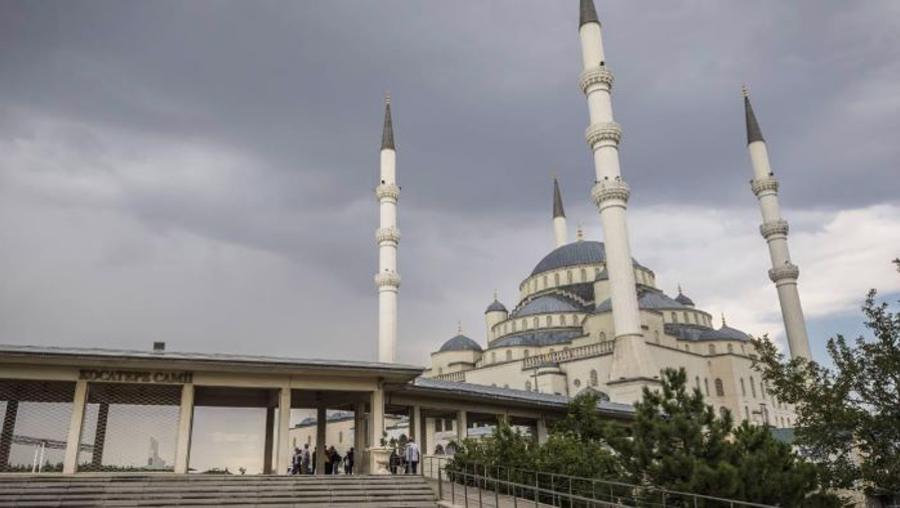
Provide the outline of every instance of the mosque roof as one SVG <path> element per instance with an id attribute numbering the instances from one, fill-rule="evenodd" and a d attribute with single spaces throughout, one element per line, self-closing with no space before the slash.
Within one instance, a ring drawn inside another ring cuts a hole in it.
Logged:
<path id="1" fill-rule="evenodd" d="M 557 294 L 546 294 L 537 297 L 514 311 L 513 316 L 519 317 L 536 314 L 562 312 L 570 312 L 581 311 L 580 307 L 561 295 Z"/>
<path id="2" fill-rule="evenodd" d="M 585 332 L 580 328 L 575 329 L 566 329 L 546 330 L 530 331 L 522 332 L 506 336 L 496 340 L 490 344 L 490 348 L 516 346 L 545 346 L 571 342 L 572 339 L 583 336 Z"/>
<path id="3" fill-rule="evenodd" d="M 666 334 L 674 335 L 683 340 L 698 341 L 731 340 L 747 341 L 751 337 L 746 332 L 724 325 L 719 330 L 691 324 L 673 323 L 667 323 L 664 325 Z"/>
<path id="4" fill-rule="evenodd" d="M 587 23 L 596 22 L 594 23 L 599 23 L 598 17 L 594 5 L 593 0 L 581 0 L 580 5 L 580 20 L 579 27 Z"/>
<path id="5" fill-rule="evenodd" d="M 531 274 L 532 276 L 544 272 L 570 266 L 588 264 L 599 264 L 605 262 L 605 254 L 604 243 L 597 241 L 578 241 L 558 247 L 548 254 L 536 265 Z M 635 265 L 640 266 L 637 262 L 633 260 Z"/>
<path id="6" fill-rule="evenodd" d="M 758 123 L 748 96 L 745 91 L 744 101 L 745 109 L 745 115 L 747 138 L 748 144 L 758 141 L 765 141 Z"/>
<path id="7" fill-rule="evenodd" d="M 563 204 L 559 187 L 558 180 L 554 177 L 553 204 L 553 217 L 555 218 L 560 217 L 565 218 L 565 214 Z"/>
<path id="8" fill-rule="evenodd" d="M 694 302 L 688 297 L 681 292 L 679 290 L 679 294 L 676 296 L 674 300 L 679 303 L 683 305 L 690 306 L 694 306 Z"/>
<path id="9" fill-rule="evenodd" d="M 495 298 L 493 302 L 486 309 L 485 313 L 497 311 L 508 312 L 507 308 L 498 300 Z"/>
<path id="10" fill-rule="evenodd" d="M 390 149 L 395 149 L 394 136 L 392 125 L 391 105 L 389 96 L 385 101 L 385 111 L 381 150 Z"/>
<path id="11" fill-rule="evenodd" d="M 459 351 L 467 351 L 465 350 L 481 352 L 482 348 L 477 342 L 470 338 L 461 334 L 458 334 L 445 342 L 441 347 L 438 352 Z"/>
<path id="12" fill-rule="evenodd" d="M 689 307 L 664 294 L 663 292 L 646 286 L 642 286 L 638 293 L 638 301 L 640 309 L 683 309 Z M 611 299 L 607 299 L 597 305 L 595 309 L 597 313 L 607 312 L 612 310 Z"/>

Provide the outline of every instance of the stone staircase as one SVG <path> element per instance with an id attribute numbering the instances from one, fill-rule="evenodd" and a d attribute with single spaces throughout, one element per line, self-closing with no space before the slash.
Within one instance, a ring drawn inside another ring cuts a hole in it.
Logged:
<path id="1" fill-rule="evenodd" d="M 437 507 L 436 495 L 422 476 L 337 475 L 333 476 L 243 476 L 221 475 L 127 474 L 81 474 L 76 476 L 53 475 L 0 475 L 0 507 L 126 507 L 217 506 L 240 507 L 258 506 L 267 507 L 321 506 L 350 507 L 368 506 L 377 507 Z"/>

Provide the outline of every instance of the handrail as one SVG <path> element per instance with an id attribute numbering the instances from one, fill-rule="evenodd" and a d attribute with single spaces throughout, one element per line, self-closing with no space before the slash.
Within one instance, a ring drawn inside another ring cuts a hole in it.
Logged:
<path id="1" fill-rule="evenodd" d="M 493 486 L 496 496 L 500 485 L 506 486 L 507 495 L 512 488 L 514 501 L 519 492 L 525 494 L 525 499 L 540 499 L 556 506 L 563 506 L 562 502 L 567 501 L 566 506 L 573 506 L 573 501 L 605 504 L 609 506 L 628 506 L 621 503 L 629 502 L 642 506 L 727 506 L 731 508 L 775 508 L 770 505 L 674 490 L 648 485 L 638 485 L 617 481 L 592 478 L 472 462 L 455 463 L 452 457 L 429 456 L 424 459 L 429 462 L 431 475 L 434 476 L 434 462 L 437 462 L 439 493 L 443 491 L 442 476 L 455 484 L 460 476 L 466 485 L 471 478 L 477 486 Z M 519 477 L 534 478 L 533 484 L 512 481 L 514 472 Z M 584 491 L 590 486 L 590 498 Z M 568 486 L 568 491 L 557 490 Z M 483 474 L 478 474 L 479 468 Z"/>

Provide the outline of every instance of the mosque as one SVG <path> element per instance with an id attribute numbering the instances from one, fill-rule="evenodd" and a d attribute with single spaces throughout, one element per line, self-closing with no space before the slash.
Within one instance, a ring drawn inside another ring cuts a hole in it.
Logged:
<path id="1" fill-rule="evenodd" d="M 570 396 L 592 389 L 613 402 L 631 403 L 639 399 L 643 388 L 658 386 L 662 368 L 685 368 L 691 381 L 719 411 L 730 410 L 736 419 L 789 428 L 796 416 L 790 407 L 773 399 L 752 366 L 754 350 L 747 333 L 714 318 L 680 289 L 673 298 L 658 287 L 654 271 L 631 257 L 626 214 L 630 190 L 620 169 L 618 152 L 623 129 L 613 118 L 612 102 L 613 74 L 604 54 L 600 24 L 592 0 L 580 1 L 580 37 L 583 67 L 579 85 L 588 102 L 589 122 L 585 136 L 595 164 L 595 182 L 591 194 L 602 221 L 603 242 L 583 238 L 580 230 L 574 242 L 569 241 L 563 201 L 557 180 L 553 182 L 552 226 L 556 245 L 519 284 L 519 296 L 510 309 L 496 298 L 486 307 L 484 341 L 460 333 L 442 343 L 431 355 L 431 365 L 422 376 L 440 380 Z M 769 276 L 777 288 L 791 353 L 809 358 L 808 340 L 797 288 L 798 269 L 791 262 L 787 246 L 788 223 L 781 218 L 777 197 L 778 183 L 768 163 L 766 144 L 745 89 L 744 96 L 747 138 L 753 172 L 750 188 L 759 200 L 763 220 L 760 230 L 769 247 L 772 264 Z M 397 221 L 396 151 L 389 98 L 386 105 L 381 154 L 381 183 L 375 191 L 380 204 L 381 227 L 377 232 L 380 264 L 376 282 L 379 292 L 379 360 L 393 361 L 397 330 L 397 297 L 401 281 L 396 269 L 399 240 Z"/>

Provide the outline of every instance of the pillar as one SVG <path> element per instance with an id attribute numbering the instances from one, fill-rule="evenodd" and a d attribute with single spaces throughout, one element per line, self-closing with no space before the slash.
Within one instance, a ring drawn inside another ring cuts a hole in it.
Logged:
<path id="1" fill-rule="evenodd" d="M 359 474 L 366 471 L 366 449 L 368 446 L 366 438 L 366 406 L 365 402 L 356 403 L 354 418 L 354 473 Z"/>
<path id="2" fill-rule="evenodd" d="M 420 439 L 421 431 L 421 407 L 417 405 L 410 408 L 409 421 L 409 437 L 417 441 L 421 445 Z"/>
<path id="3" fill-rule="evenodd" d="M 384 431 L 384 390 L 380 387 L 371 393 L 371 407 L 369 415 L 369 442 L 371 447 L 380 447 Z"/>
<path id="4" fill-rule="evenodd" d="M 0 472 L 9 466 L 9 458 L 14 431 L 17 417 L 19 400 L 8 400 L 6 406 L 2 429 L 0 436 Z"/>
<path id="5" fill-rule="evenodd" d="M 79 379 L 76 383 L 73 401 L 73 405 L 67 437 L 67 441 L 63 467 L 63 474 L 74 474 L 77 470 L 77 465 L 81 434 L 87 398 L 88 386 L 87 381 Z"/>
<path id="6" fill-rule="evenodd" d="M 100 402 L 98 408 L 98 413 L 92 452 L 92 468 L 99 469 L 102 465 L 102 457 L 104 452 L 105 442 L 105 438 L 108 424 L 109 406 L 109 402 Z"/>
<path id="7" fill-rule="evenodd" d="M 468 423 L 467 420 L 467 412 L 464 410 L 458 410 L 456 419 L 457 433 L 457 440 L 460 445 L 467 436 Z"/>
<path id="8" fill-rule="evenodd" d="M 327 422 L 327 407 L 320 401 L 317 407 L 316 432 L 316 446 L 315 451 L 316 455 L 315 470 L 315 474 L 320 475 L 325 474 L 325 454 Z"/>
<path id="9" fill-rule="evenodd" d="M 272 474 L 272 458 L 274 443 L 275 411 L 275 407 L 269 406 L 266 410 L 264 450 L 263 467 L 263 474 Z"/>
<path id="10" fill-rule="evenodd" d="M 290 424 L 292 400 L 292 392 L 290 386 L 280 388 L 277 443 L 275 463 L 277 464 L 275 474 L 287 474 L 290 464 L 293 452 L 290 442 Z"/>
<path id="11" fill-rule="evenodd" d="M 191 444 L 192 428 L 194 408 L 194 385 L 189 383 L 182 386 L 181 400 L 179 410 L 179 418 L 174 471 L 175 473 L 184 474 L 188 473 L 189 467 L 189 456 Z"/>

